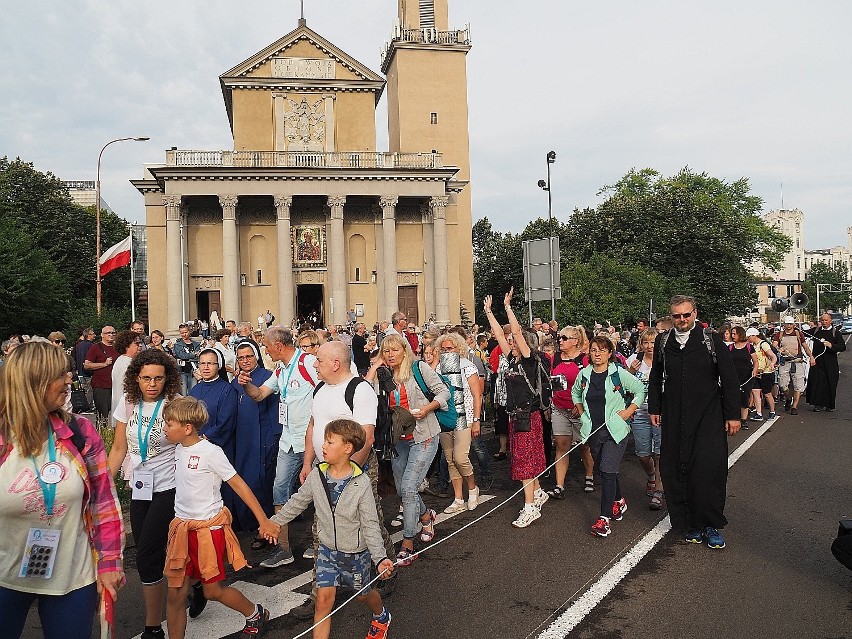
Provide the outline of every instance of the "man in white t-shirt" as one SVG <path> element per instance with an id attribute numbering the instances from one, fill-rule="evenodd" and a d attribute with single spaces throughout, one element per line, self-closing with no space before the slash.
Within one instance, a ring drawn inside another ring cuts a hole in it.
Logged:
<path id="1" fill-rule="evenodd" d="M 279 422 L 282 426 L 273 492 L 273 503 L 276 514 L 290 498 L 294 481 L 304 464 L 304 455 L 306 447 L 306 435 L 311 417 L 313 392 L 319 381 L 315 365 L 317 358 L 296 347 L 294 333 L 288 328 L 273 325 L 265 334 L 264 344 L 270 357 L 279 363 L 273 374 L 259 388 L 252 383 L 250 373 L 242 372 L 238 378 L 240 383 L 251 398 L 259 402 L 276 392 L 280 395 Z M 274 568 L 293 562 L 294 558 L 289 543 L 287 526 L 284 525 L 279 536 L 279 548 L 269 557 L 260 563 L 263 568 Z"/>
<path id="2" fill-rule="evenodd" d="M 351 373 L 351 351 L 344 343 L 337 340 L 322 344 L 317 352 L 315 366 L 321 381 L 315 390 L 311 417 L 307 430 L 303 466 L 299 478 L 303 484 L 316 462 L 323 461 L 322 452 L 326 424 L 333 420 L 343 418 L 352 419 L 362 425 L 367 436 L 364 447 L 352 455 L 351 460 L 357 463 L 370 477 L 384 544 L 389 557 L 395 557 L 395 550 L 385 527 L 381 503 L 378 493 L 378 460 L 373 447 L 378 401 L 377 395 L 369 383 Z M 291 614 L 300 620 L 313 618 L 316 595 L 316 568 L 315 564 L 311 597 L 305 604 L 290 610 Z M 393 586 L 396 576 L 376 583 L 375 587 L 385 596 Z M 306 558 L 315 558 L 319 542 L 314 522 L 312 554 Z"/>

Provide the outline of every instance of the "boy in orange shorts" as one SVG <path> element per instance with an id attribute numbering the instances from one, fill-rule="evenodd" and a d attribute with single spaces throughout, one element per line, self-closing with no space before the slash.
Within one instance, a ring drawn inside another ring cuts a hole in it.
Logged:
<path id="1" fill-rule="evenodd" d="M 277 541 L 277 527 L 269 521 L 251 490 L 230 464 L 221 448 L 200 437 L 197 430 L 209 421 L 205 404 L 191 397 L 174 399 L 164 410 L 163 417 L 166 422 L 165 434 L 169 442 L 176 444 L 176 472 L 175 519 L 170 523 L 165 572 L 168 582 L 167 625 L 170 639 L 183 639 L 187 623 L 185 604 L 191 579 L 200 580 L 206 599 L 218 601 L 245 616 L 247 620 L 240 636 L 253 637 L 261 635 L 269 618 L 269 611 L 247 599 L 239 590 L 222 584 L 225 577 L 225 559 L 237 570 L 248 565 L 231 526 L 231 513 L 224 507 L 220 491 L 221 482 L 225 481 L 248 506 L 259 522 L 259 533 L 271 541 Z"/>

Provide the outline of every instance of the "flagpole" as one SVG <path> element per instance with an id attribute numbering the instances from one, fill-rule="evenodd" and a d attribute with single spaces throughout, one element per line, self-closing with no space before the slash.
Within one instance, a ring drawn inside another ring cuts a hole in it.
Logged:
<path id="1" fill-rule="evenodd" d="M 133 241 L 133 236 L 132 227 L 131 225 L 130 242 L 130 261 L 131 277 L 130 281 L 131 299 L 131 305 L 132 321 L 136 321 L 135 300 L 135 277 L 134 264 Z"/>

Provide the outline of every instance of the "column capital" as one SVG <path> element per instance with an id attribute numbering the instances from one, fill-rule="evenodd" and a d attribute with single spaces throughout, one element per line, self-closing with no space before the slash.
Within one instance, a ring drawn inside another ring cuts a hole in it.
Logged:
<path id="1" fill-rule="evenodd" d="M 343 219 L 343 210 L 346 200 L 346 196 L 338 195 L 331 195 L 327 197 L 327 202 L 330 209 L 331 219 Z"/>
<path id="2" fill-rule="evenodd" d="M 166 220 L 179 221 L 181 214 L 181 196 L 177 195 L 167 195 L 163 197 L 163 203 L 166 209 Z"/>
<path id="3" fill-rule="evenodd" d="M 292 203 L 292 196 L 286 195 L 274 195 L 274 205 L 276 209 L 278 219 L 289 219 L 290 215 L 290 210 Z"/>
<path id="4" fill-rule="evenodd" d="M 433 216 L 437 219 L 445 219 L 445 208 L 449 202 L 449 196 L 435 196 L 430 199 L 430 207 L 431 207 Z"/>
<path id="5" fill-rule="evenodd" d="M 223 219 L 230 220 L 236 220 L 236 206 L 238 202 L 238 196 L 228 194 L 226 195 L 219 195 L 218 198 L 223 211 Z"/>
<path id="6" fill-rule="evenodd" d="M 389 208 L 394 210 L 398 203 L 398 196 L 381 196 L 379 201 L 382 209 L 385 210 Z"/>

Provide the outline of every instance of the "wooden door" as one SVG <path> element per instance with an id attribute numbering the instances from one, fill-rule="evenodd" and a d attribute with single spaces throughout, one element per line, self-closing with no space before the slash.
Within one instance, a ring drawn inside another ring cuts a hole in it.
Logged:
<path id="1" fill-rule="evenodd" d="M 417 286 L 400 286 L 398 289 L 398 309 L 406 314 L 409 322 L 419 324 Z"/>

